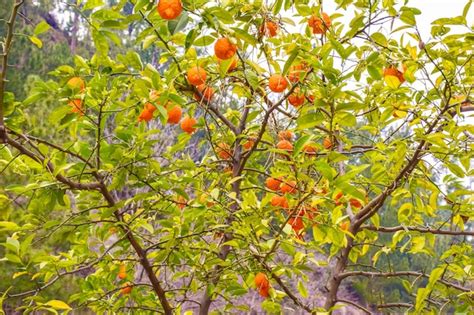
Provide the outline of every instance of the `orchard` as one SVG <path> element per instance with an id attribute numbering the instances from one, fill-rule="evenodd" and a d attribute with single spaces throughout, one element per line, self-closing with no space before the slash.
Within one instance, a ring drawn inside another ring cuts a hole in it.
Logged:
<path id="1" fill-rule="evenodd" d="M 429 19 L 413 0 L 278 0 L 274 1 L 132 0 L 33 1 L 8 0 L 1 10 L 0 147 L 0 300 L 4 314 L 342 314 L 472 314 L 474 310 L 474 202 L 473 179 L 474 48 L 472 0 L 464 1 L 456 15 Z"/>

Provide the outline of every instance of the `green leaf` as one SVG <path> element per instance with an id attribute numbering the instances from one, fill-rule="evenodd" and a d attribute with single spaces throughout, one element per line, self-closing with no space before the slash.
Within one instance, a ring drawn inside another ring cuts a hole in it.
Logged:
<path id="1" fill-rule="evenodd" d="M 37 36 L 49 30 L 50 29 L 50 25 L 45 21 L 44 20 L 37 24 L 33 32 L 35 36 L 36 35 Z"/>
<path id="2" fill-rule="evenodd" d="M 211 36 L 206 35 L 201 37 L 200 37 L 195 40 L 193 44 L 195 46 L 208 46 L 212 44 L 214 42 L 215 38 Z"/>
<path id="3" fill-rule="evenodd" d="M 168 21 L 168 29 L 169 31 L 172 35 L 177 33 L 184 29 L 186 26 L 189 20 L 188 14 L 185 12 L 180 15 L 179 19 L 172 20 Z"/>
<path id="4" fill-rule="evenodd" d="M 58 300 L 51 300 L 44 304 L 53 307 L 54 309 L 61 310 L 70 310 L 72 309 L 69 305 L 62 301 Z"/>
<path id="5" fill-rule="evenodd" d="M 292 51 L 291 55 L 290 55 L 285 63 L 283 70 L 282 75 L 286 75 L 288 73 L 289 69 L 291 66 L 294 60 L 295 60 L 299 53 L 299 49 L 297 48 Z"/>

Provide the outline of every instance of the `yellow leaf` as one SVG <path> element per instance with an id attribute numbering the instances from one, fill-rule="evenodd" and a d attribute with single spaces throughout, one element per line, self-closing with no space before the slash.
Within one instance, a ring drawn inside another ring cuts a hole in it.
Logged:
<path id="1" fill-rule="evenodd" d="M 393 89 L 397 89 L 400 85 L 401 83 L 399 79 L 395 76 L 390 75 L 386 75 L 385 77 L 384 75 L 384 80 L 389 87 Z"/>
<path id="2" fill-rule="evenodd" d="M 63 310 L 68 310 L 72 309 L 69 305 L 62 301 L 58 300 L 51 300 L 44 304 L 53 307 L 54 309 Z"/>
<path id="3" fill-rule="evenodd" d="M 22 271 L 24 272 L 19 272 L 15 273 L 12 275 L 12 279 L 16 279 L 16 278 L 28 273 L 27 271 Z"/>

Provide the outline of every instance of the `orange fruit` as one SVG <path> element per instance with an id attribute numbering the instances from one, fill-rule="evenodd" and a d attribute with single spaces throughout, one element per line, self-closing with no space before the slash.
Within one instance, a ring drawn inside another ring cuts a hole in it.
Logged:
<path id="1" fill-rule="evenodd" d="M 264 288 L 268 288 L 270 287 L 270 283 L 268 278 L 264 273 L 260 272 L 258 273 L 257 273 L 254 279 L 255 286 L 259 289 Z"/>
<path id="2" fill-rule="evenodd" d="M 182 5 L 180 0 L 159 0 L 157 8 L 157 10 L 161 18 L 168 20 L 172 20 L 176 18 L 181 14 L 182 10 L 183 10 Z"/>
<path id="3" fill-rule="evenodd" d="M 287 79 L 283 76 L 279 74 L 274 74 L 270 76 L 268 86 L 269 84 L 269 89 L 274 92 L 279 93 L 283 91 L 287 88 L 288 84 L 288 83 Z"/>
<path id="4" fill-rule="evenodd" d="M 143 110 L 142 110 L 138 118 L 139 123 L 140 122 L 145 121 L 147 122 L 150 121 L 153 117 L 153 113 L 146 109 L 145 109 Z"/>
<path id="5" fill-rule="evenodd" d="M 168 117 L 167 122 L 170 124 L 178 124 L 181 118 L 182 114 L 182 110 L 180 106 L 176 105 L 171 108 L 168 108 L 167 111 Z"/>
<path id="6" fill-rule="evenodd" d="M 340 223 L 340 228 L 345 231 L 347 231 L 349 227 L 349 222 L 347 221 L 342 221 L 344 222 Z"/>
<path id="7" fill-rule="evenodd" d="M 196 89 L 200 92 L 202 96 L 205 100 L 210 101 L 215 93 L 213 88 L 203 84 L 196 86 Z"/>
<path id="8" fill-rule="evenodd" d="M 232 43 L 231 42 L 228 38 L 221 38 L 216 41 L 216 42 L 214 46 L 215 55 L 220 59 L 225 60 L 232 58 L 235 54 L 237 50 L 237 46 Z"/>
<path id="9" fill-rule="evenodd" d="M 307 71 L 307 67 L 305 64 L 301 63 L 290 67 L 288 75 L 288 79 L 292 82 L 295 83 L 299 82 L 300 78 L 304 77 L 304 75 Z"/>
<path id="10" fill-rule="evenodd" d="M 194 67 L 189 68 L 187 72 L 187 79 L 189 83 L 190 84 L 196 86 L 203 84 L 204 84 L 206 79 L 207 75 L 206 71 L 202 68 L 198 66 L 194 66 Z"/>
<path id="11" fill-rule="evenodd" d="M 278 24 L 272 21 L 268 20 L 267 20 L 260 26 L 259 31 L 260 33 L 265 35 L 269 37 L 273 37 L 276 36 L 279 28 Z"/>
<path id="12" fill-rule="evenodd" d="M 356 208 L 357 208 L 357 209 L 362 207 L 362 204 L 358 199 L 352 198 L 349 200 L 351 207 Z"/>
<path id="13" fill-rule="evenodd" d="M 297 107 L 302 106 L 300 105 L 304 104 L 305 99 L 305 95 L 302 93 L 301 93 L 299 88 L 295 88 L 295 89 L 292 94 L 291 93 L 288 97 L 288 101 L 292 106 Z"/>
<path id="14" fill-rule="evenodd" d="M 85 86 L 86 88 L 85 82 L 82 78 L 78 77 L 71 77 L 67 82 L 67 86 L 72 90 L 76 92 L 81 92 L 81 93 L 85 91 Z"/>
<path id="15" fill-rule="evenodd" d="M 119 269 L 118 278 L 121 279 L 125 279 L 126 277 L 126 268 L 125 264 L 120 264 Z"/>
<path id="16" fill-rule="evenodd" d="M 304 223 L 302 217 L 298 216 L 297 216 L 289 219 L 288 223 L 292 228 L 295 232 L 297 234 L 299 234 L 300 231 L 304 229 Z"/>
<path id="17" fill-rule="evenodd" d="M 219 158 L 227 160 L 227 159 L 231 159 L 233 153 L 229 145 L 226 143 L 220 142 L 222 143 L 217 144 L 216 149 L 216 153 Z"/>
<path id="18" fill-rule="evenodd" d="M 234 57 L 231 62 L 227 71 L 228 72 L 234 71 L 237 67 L 238 63 L 237 58 Z M 224 61 L 221 59 L 217 58 L 218 63 L 220 64 Z"/>
<path id="19" fill-rule="evenodd" d="M 152 113 L 157 109 L 152 103 L 148 102 L 147 102 L 144 107 L 145 110 L 147 110 Z"/>
<path id="20" fill-rule="evenodd" d="M 311 143 L 308 143 L 303 146 L 303 152 L 309 155 L 316 155 L 317 151 L 317 148 L 315 144 Z"/>
<path id="21" fill-rule="evenodd" d="M 291 152 L 293 149 L 293 145 L 287 140 L 280 140 L 277 144 L 277 146 L 276 147 L 281 150 L 285 150 Z"/>
<path id="22" fill-rule="evenodd" d="M 191 117 L 187 116 L 181 121 L 181 129 L 185 132 L 189 134 L 191 134 L 197 129 L 194 127 L 197 123 L 196 119 Z"/>
<path id="23" fill-rule="evenodd" d="M 336 206 L 338 206 L 342 204 L 343 203 L 339 200 L 343 197 L 343 193 L 342 192 L 338 192 L 335 196 L 334 199 Z"/>
<path id="24" fill-rule="evenodd" d="M 179 195 L 176 200 L 176 203 L 178 207 L 182 210 L 183 209 L 187 206 L 187 201 L 183 196 Z"/>
<path id="25" fill-rule="evenodd" d="M 73 99 L 68 102 L 68 105 L 72 107 L 71 110 L 72 113 L 77 113 L 81 116 L 83 116 L 84 113 L 83 112 L 82 105 L 83 103 L 81 99 Z"/>
<path id="26" fill-rule="evenodd" d="M 325 149 L 330 149 L 332 147 L 332 143 L 330 138 L 328 137 L 326 137 L 323 141 L 323 145 Z"/>
<path id="27" fill-rule="evenodd" d="M 289 193 L 291 194 L 296 193 L 297 189 L 297 185 L 296 181 L 286 181 L 288 182 L 283 182 L 280 187 L 280 191 L 283 193 Z"/>
<path id="28" fill-rule="evenodd" d="M 283 130 L 278 133 L 278 139 L 281 140 L 286 140 L 291 141 L 293 137 L 293 133 L 291 131 L 287 130 Z"/>
<path id="29" fill-rule="evenodd" d="M 288 208 L 288 201 L 285 196 L 276 195 L 272 197 L 271 201 L 271 205 L 275 207 L 277 207 Z"/>
<path id="30" fill-rule="evenodd" d="M 243 147 L 245 151 L 252 150 L 250 149 L 254 146 L 255 142 L 253 139 L 251 139 L 247 140 L 247 141 L 243 143 Z"/>
<path id="31" fill-rule="evenodd" d="M 391 67 L 384 69 L 383 75 L 384 77 L 389 76 L 395 76 L 400 82 L 400 84 L 406 81 L 405 80 L 403 73 L 394 67 L 393 66 L 389 66 Z"/>
<path id="32" fill-rule="evenodd" d="M 265 298 L 269 297 L 269 289 L 271 288 L 267 287 L 263 287 L 259 289 L 259 295 Z"/>
<path id="33" fill-rule="evenodd" d="M 268 177 L 265 182 L 267 188 L 274 191 L 278 191 L 280 188 L 281 183 L 282 183 L 280 179 L 277 179 L 272 177 Z"/>
<path id="34" fill-rule="evenodd" d="M 127 295 L 131 293 L 133 285 L 127 282 L 128 283 L 126 283 L 122 286 L 120 291 L 122 295 Z"/>
<path id="35" fill-rule="evenodd" d="M 313 15 L 309 18 L 308 23 L 309 27 L 313 28 L 312 29 L 313 34 L 324 34 L 328 29 L 331 25 L 331 20 L 329 16 L 325 13 L 321 14 L 322 19 L 316 15 Z"/>

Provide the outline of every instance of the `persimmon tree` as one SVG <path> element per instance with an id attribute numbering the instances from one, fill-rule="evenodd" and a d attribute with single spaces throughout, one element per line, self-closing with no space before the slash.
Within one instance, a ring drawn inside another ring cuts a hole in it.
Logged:
<path id="1" fill-rule="evenodd" d="M 473 308 L 472 191 L 467 180 L 472 174 L 473 127 L 469 123 L 474 72 L 472 27 L 467 21 L 471 0 L 459 15 L 432 21 L 430 38 L 423 38 L 417 25 L 419 10 L 406 2 L 369 0 L 301 1 L 230 1 L 130 0 L 108 5 L 96 0 L 85 0 L 69 6 L 78 11 L 96 47 L 90 56 L 74 56 L 74 64 L 60 66 L 49 74 L 54 78 L 37 81 L 27 98 L 19 101 L 8 89 L 8 77 L 16 75 L 7 60 L 16 36 L 28 36 L 34 45 L 41 47 L 41 34 L 49 28 L 45 22 L 32 27 L 29 34 L 15 34 L 14 27 L 24 0 L 16 0 L 5 23 L 0 84 L 0 169 L 7 179 L 0 191 L 0 204 L 6 211 L 0 223 L 2 263 L 15 267 L 10 286 L 0 299 L 28 312 L 81 310 L 170 314 L 191 311 L 201 314 L 250 311 L 254 306 L 270 313 L 324 313 L 346 308 L 365 313 L 389 312 L 432 313 L 437 311 L 467 313 Z M 339 294 L 341 286 L 366 278 L 386 278 L 403 287 L 406 295 L 399 300 L 388 300 L 382 295 L 368 301 L 347 299 Z M 25 110 L 46 96 L 57 100 L 48 122 L 56 137 L 44 139 L 35 135 L 35 128 L 25 129 Z M 421 269 L 402 269 L 390 262 L 397 254 L 432 261 Z M 46 294 L 51 287 L 64 287 L 73 282 L 80 287 L 70 294 L 49 299 Z M 143 55 L 153 46 L 159 50 L 156 64 L 143 62 Z M 121 36 L 126 31 L 134 37 L 134 45 L 125 47 Z M 31 288 L 20 291 L 14 283 L 26 278 Z M 259 298 L 251 307 L 242 301 L 248 296 Z M 318 292 L 307 290 L 316 281 L 320 283 Z M 134 6 L 131 14 L 124 11 L 125 5 Z M 324 270 L 315 281 L 314 270 Z M 62 241 L 47 247 L 52 238 Z"/>

